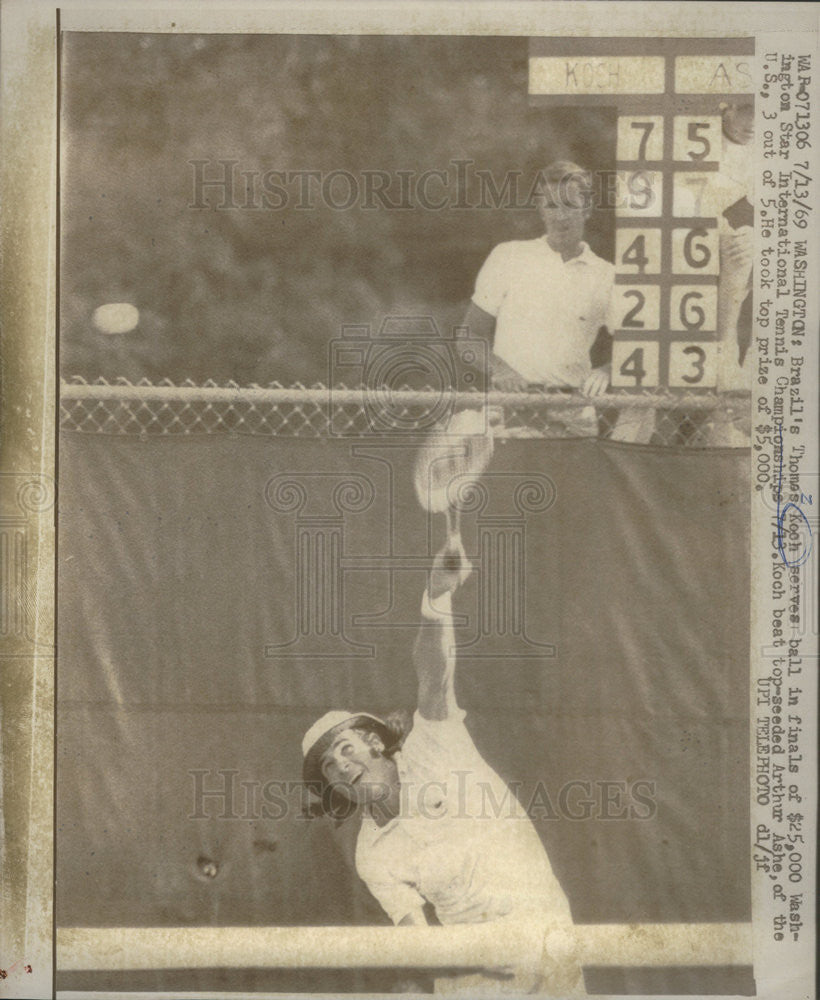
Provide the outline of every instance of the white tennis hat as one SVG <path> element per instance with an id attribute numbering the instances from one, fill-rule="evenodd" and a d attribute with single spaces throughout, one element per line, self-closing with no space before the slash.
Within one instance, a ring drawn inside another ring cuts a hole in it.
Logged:
<path id="1" fill-rule="evenodd" d="M 307 782 L 322 781 L 321 759 L 336 735 L 346 729 L 355 728 L 365 728 L 377 733 L 386 745 L 390 746 L 394 740 L 393 734 L 382 719 L 368 713 L 354 713 L 344 710 L 333 710 L 328 712 L 310 726 L 302 740 L 303 764 L 303 780 Z"/>

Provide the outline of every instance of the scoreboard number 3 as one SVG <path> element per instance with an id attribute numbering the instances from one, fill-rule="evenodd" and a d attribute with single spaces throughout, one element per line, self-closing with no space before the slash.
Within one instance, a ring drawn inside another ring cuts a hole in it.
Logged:
<path id="1" fill-rule="evenodd" d="M 659 344 L 654 341 L 630 341 L 616 340 L 613 345 L 612 386 L 622 388 L 654 387 L 658 385 L 659 363 Z"/>
<path id="2" fill-rule="evenodd" d="M 714 388 L 717 383 L 717 343 L 713 341 L 699 342 L 694 343 L 673 341 L 670 345 L 669 362 L 669 387 L 699 387 Z"/>

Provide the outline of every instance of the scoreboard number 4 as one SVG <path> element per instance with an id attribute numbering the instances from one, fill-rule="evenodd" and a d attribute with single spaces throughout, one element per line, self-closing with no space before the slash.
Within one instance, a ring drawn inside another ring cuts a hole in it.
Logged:
<path id="1" fill-rule="evenodd" d="M 659 366 L 659 344 L 655 341 L 632 341 L 616 340 L 613 344 L 612 379 L 612 387 L 629 388 L 654 387 L 658 386 Z"/>
<path id="2" fill-rule="evenodd" d="M 616 233 L 616 255 L 619 273 L 627 273 L 640 275 L 649 274 L 659 274 L 661 270 L 661 236 L 659 228 L 617 228 Z"/>

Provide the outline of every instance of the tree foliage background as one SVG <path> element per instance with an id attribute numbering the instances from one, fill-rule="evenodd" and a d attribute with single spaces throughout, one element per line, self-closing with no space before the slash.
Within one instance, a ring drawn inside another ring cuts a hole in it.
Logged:
<path id="1" fill-rule="evenodd" d="M 567 112 L 528 106 L 526 38 L 69 33 L 64 36 L 62 70 L 61 367 L 63 376 L 234 380 L 245 383 L 328 381 L 328 344 L 346 324 L 369 324 L 374 331 L 390 315 L 430 315 L 445 333 L 460 321 L 480 265 L 496 242 L 541 234 L 537 213 L 523 204 L 539 169 L 555 158 L 571 158 L 592 169 L 609 170 L 614 156 L 614 111 L 606 108 Z M 350 208 L 343 208 L 351 183 L 339 176 L 324 201 L 317 181 L 311 181 L 310 208 L 298 208 L 299 182 L 285 184 L 286 198 L 262 198 L 266 171 L 348 171 L 360 189 Z M 98 304 L 128 300 L 140 309 L 140 325 L 132 334 L 104 335 L 90 321 Z M 387 171 L 389 202 L 400 201 L 400 171 L 408 171 L 411 209 L 364 205 L 363 176 L 366 171 Z M 220 160 L 235 160 L 234 208 L 220 209 L 221 191 L 194 187 L 197 168 L 206 180 L 221 176 Z M 589 241 L 597 252 L 611 259 L 612 213 L 599 209 L 590 220 Z M 448 201 L 440 210 L 424 209 L 412 184 L 427 170 L 445 171 L 450 187 L 433 177 L 427 189 L 431 199 Z M 481 186 L 476 171 L 487 171 L 501 198 Z M 509 172 L 517 172 L 517 197 L 502 188 Z M 462 161 L 466 187 L 455 191 L 456 161 Z"/>

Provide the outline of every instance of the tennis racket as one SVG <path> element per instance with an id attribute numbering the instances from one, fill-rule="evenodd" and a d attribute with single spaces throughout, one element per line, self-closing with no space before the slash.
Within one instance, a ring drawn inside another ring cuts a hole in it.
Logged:
<path id="1" fill-rule="evenodd" d="M 460 488 L 470 482 L 477 482 L 488 465 L 493 453 L 493 441 L 487 413 L 483 410 L 463 410 L 435 427 L 419 450 L 415 462 L 413 483 L 421 508 L 431 513 L 444 513 L 446 518 L 447 541 L 444 568 L 455 573 L 461 566 L 460 508 L 451 502 L 451 487 L 458 479 Z"/>

